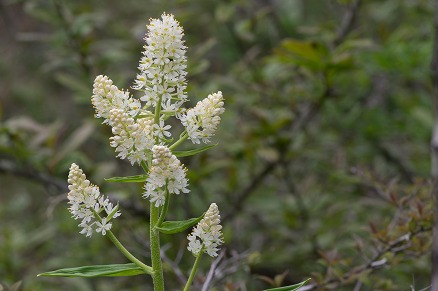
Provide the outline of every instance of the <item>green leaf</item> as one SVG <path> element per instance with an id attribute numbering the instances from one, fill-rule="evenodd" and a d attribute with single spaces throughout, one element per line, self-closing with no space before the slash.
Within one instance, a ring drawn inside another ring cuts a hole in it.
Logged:
<path id="1" fill-rule="evenodd" d="M 160 227 L 156 227 L 159 231 L 165 234 L 172 234 L 181 232 L 196 224 L 197 223 L 204 217 L 205 213 L 203 215 L 197 218 L 192 218 L 187 220 L 181 221 L 166 221 L 162 223 Z"/>
<path id="2" fill-rule="evenodd" d="M 305 285 L 310 279 L 308 279 L 300 283 L 292 285 L 282 287 L 267 289 L 263 290 L 265 291 L 293 291 L 297 290 L 301 287 Z"/>
<path id="3" fill-rule="evenodd" d="M 117 276 L 132 276 L 146 273 L 145 271 L 132 262 L 127 264 L 117 264 L 103 265 L 85 266 L 73 268 L 65 268 L 53 271 L 43 273 L 36 275 L 39 276 L 66 277 L 84 277 L 91 278 L 89 277 L 110 276 L 112 277 Z"/>
<path id="4" fill-rule="evenodd" d="M 213 145 L 208 145 L 204 147 L 197 149 L 190 150 L 186 151 L 174 151 L 173 153 L 176 157 L 180 157 L 191 156 L 199 153 L 210 149 L 218 145 L 219 144 L 211 144 Z"/>
<path id="5" fill-rule="evenodd" d="M 144 182 L 147 180 L 148 175 L 144 174 L 140 174 L 142 175 L 129 176 L 123 177 L 114 177 L 105 179 L 106 181 L 111 182 L 129 183 Z"/>

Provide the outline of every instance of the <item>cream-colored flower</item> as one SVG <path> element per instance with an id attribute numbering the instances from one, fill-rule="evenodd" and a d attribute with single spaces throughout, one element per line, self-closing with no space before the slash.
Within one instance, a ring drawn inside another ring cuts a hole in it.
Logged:
<path id="1" fill-rule="evenodd" d="M 187 237 L 189 241 L 188 250 L 192 252 L 197 257 L 200 253 L 202 251 L 213 257 L 217 256 L 218 247 L 222 244 L 222 235 L 221 231 L 222 227 L 220 224 L 220 217 L 219 210 L 216 204 L 212 203 L 206 213 L 204 217 L 197 225 L 193 230 L 191 234 Z"/>

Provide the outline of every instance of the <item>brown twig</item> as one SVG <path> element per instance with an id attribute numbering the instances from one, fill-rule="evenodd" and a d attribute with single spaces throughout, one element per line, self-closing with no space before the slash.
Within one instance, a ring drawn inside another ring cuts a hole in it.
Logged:
<path id="1" fill-rule="evenodd" d="M 409 248 L 411 244 L 412 238 L 422 233 L 431 231 L 431 228 L 421 228 L 413 232 L 409 232 L 386 244 L 383 248 L 379 249 L 375 255 L 365 263 L 359 266 L 354 268 L 342 276 L 338 278 L 332 278 L 320 284 L 313 283 L 305 286 L 300 289 L 300 291 L 306 291 L 318 289 L 331 289 L 335 290 L 340 287 L 352 277 L 359 277 L 359 275 L 368 272 L 373 272 L 381 268 L 386 265 L 388 261 L 384 255 L 388 253 L 391 253 L 395 255 Z"/>

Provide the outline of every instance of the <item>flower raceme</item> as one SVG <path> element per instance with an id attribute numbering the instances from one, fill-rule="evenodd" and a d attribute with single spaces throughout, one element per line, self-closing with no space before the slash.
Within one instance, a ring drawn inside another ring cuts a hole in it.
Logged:
<path id="1" fill-rule="evenodd" d="M 95 117 L 104 119 L 103 123 L 110 125 L 114 135 L 110 140 L 110 145 L 115 148 L 119 158 L 129 160 L 131 164 L 147 161 L 152 148 L 156 144 L 163 144 L 171 140 L 171 126 L 164 123 L 170 115 L 179 118 L 185 129 L 187 138 L 197 145 L 201 142 L 208 143 L 215 132 L 220 121 L 220 115 L 224 112 L 222 92 L 212 93 L 193 108 L 186 110 L 180 107 L 187 99 L 185 78 L 186 74 L 186 59 L 185 55 L 186 47 L 182 38 L 184 34 L 182 28 L 172 15 L 164 13 L 160 19 L 151 19 L 145 39 L 146 43 L 139 66 L 139 71 L 133 89 L 140 91 L 144 95 L 138 100 L 130 96 L 128 91 L 119 90 L 107 76 L 97 76 L 94 82 L 92 101 L 95 111 Z M 159 118 L 157 123 L 153 121 L 154 112 L 148 111 L 149 106 L 163 113 Z M 145 102 L 143 107 L 141 101 Z"/>
<path id="2" fill-rule="evenodd" d="M 198 144 L 200 143 L 200 139 L 205 143 L 210 143 L 209 137 L 213 136 L 221 119 L 219 115 L 224 112 L 223 104 L 224 106 L 222 91 L 217 91 L 219 92 L 208 95 L 208 97 L 203 100 L 198 102 L 194 108 L 188 110 L 186 114 L 182 115 L 181 120 L 187 131 L 188 137 L 193 143 Z"/>
<path id="3" fill-rule="evenodd" d="M 187 74 L 186 69 L 186 47 L 182 38 L 184 34 L 182 28 L 172 15 L 162 13 L 162 19 L 151 19 L 150 23 L 147 27 L 149 32 L 145 37 L 146 44 L 138 67 L 140 71 L 138 74 L 133 88 L 142 92 L 143 96 L 140 99 L 145 102 L 147 107 L 162 106 L 163 110 L 177 111 L 182 104 L 187 100 L 186 87 L 186 82 L 185 78 Z"/>
<path id="4" fill-rule="evenodd" d="M 111 125 L 109 118 L 110 111 L 113 109 L 119 109 L 125 111 L 128 115 L 132 116 L 136 116 L 139 112 L 141 108 L 141 104 L 140 101 L 129 96 L 129 92 L 125 91 L 119 90 L 107 76 L 100 75 L 95 78 L 93 88 L 93 95 L 91 100 L 96 112 L 95 117 L 98 118 L 105 118 L 103 123 Z"/>
<path id="5" fill-rule="evenodd" d="M 115 148 L 118 153 L 117 157 L 123 159 L 127 158 L 131 163 L 132 166 L 135 162 L 139 164 L 146 159 L 146 151 L 151 150 L 154 144 L 153 127 L 153 118 L 140 118 L 135 120 L 124 111 L 120 109 L 112 109 L 109 114 L 108 119 L 112 126 L 112 132 L 114 136 L 110 138 L 110 146 Z"/>
<path id="6" fill-rule="evenodd" d="M 216 204 L 212 203 L 206 213 L 204 217 L 197 225 L 193 230 L 191 234 L 187 237 L 189 241 L 188 250 L 192 252 L 194 256 L 198 256 L 202 251 L 213 257 L 217 256 L 218 247 L 222 242 L 222 235 L 221 230 L 219 210 Z"/>
<path id="7" fill-rule="evenodd" d="M 186 170 L 176 156 L 171 154 L 171 152 L 167 146 L 154 146 L 152 149 L 152 154 L 153 156 L 152 163 L 147 180 L 145 184 L 145 191 L 142 197 L 149 198 L 151 203 L 155 203 L 156 208 L 157 207 L 164 205 L 166 197 L 166 192 L 173 194 L 187 193 L 190 191 L 186 188 L 188 185 L 188 181 L 186 178 Z"/>
<path id="8" fill-rule="evenodd" d="M 77 165 L 73 163 L 70 168 L 68 177 L 69 189 L 68 198 L 70 206 L 69 210 L 75 219 L 81 219 L 79 226 L 83 228 L 79 233 L 84 234 L 88 237 L 92 235 L 93 230 L 104 235 L 111 229 L 112 223 L 109 221 L 113 218 L 116 218 L 122 214 L 118 210 L 118 204 L 115 208 L 109 199 L 100 194 L 99 187 L 92 184 L 86 178 L 86 176 L 83 172 Z M 102 219 L 100 216 L 101 213 L 106 213 L 106 217 Z"/>

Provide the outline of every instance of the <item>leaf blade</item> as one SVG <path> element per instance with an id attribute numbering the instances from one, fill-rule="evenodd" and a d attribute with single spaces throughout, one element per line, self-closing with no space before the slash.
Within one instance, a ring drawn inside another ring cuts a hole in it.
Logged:
<path id="1" fill-rule="evenodd" d="M 117 264 L 101 265 L 81 266 L 83 267 L 64 268 L 60 269 L 39 274 L 36 276 L 64 277 L 81 277 L 88 278 L 105 276 L 109 277 L 124 276 L 132 276 L 136 275 L 145 274 L 145 271 L 133 263 L 129 263 L 125 264 Z"/>
<path id="2" fill-rule="evenodd" d="M 106 181 L 110 182 L 129 183 L 136 183 L 145 182 L 147 179 L 148 175 L 144 174 L 140 174 L 140 175 L 129 176 L 121 177 L 117 177 L 105 178 Z"/>
<path id="3" fill-rule="evenodd" d="M 161 226 L 155 228 L 158 230 L 162 233 L 167 234 L 173 234 L 181 232 L 196 224 L 197 223 L 204 217 L 205 213 L 203 215 L 199 217 L 181 221 L 167 221 L 163 222 Z"/>
<path id="4" fill-rule="evenodd" d="M 191 156 L 199 153 L 210 149 L 218 145 L 219 144 L 211 144 L 213 145 L 208 145 L 204 147 L 197 149 L 190 150 L 186 151 L 174 151 L 173 154 L 177 157 L 182 157 Z"/>
<path id="5" fill-rule="evenodd" d="M 307 283 L 310 279 L 308 279 L 300 283 L 292 285 L 275 288 L 267 289 L 263 290 L 265 291 L 296 291 Z"/>

